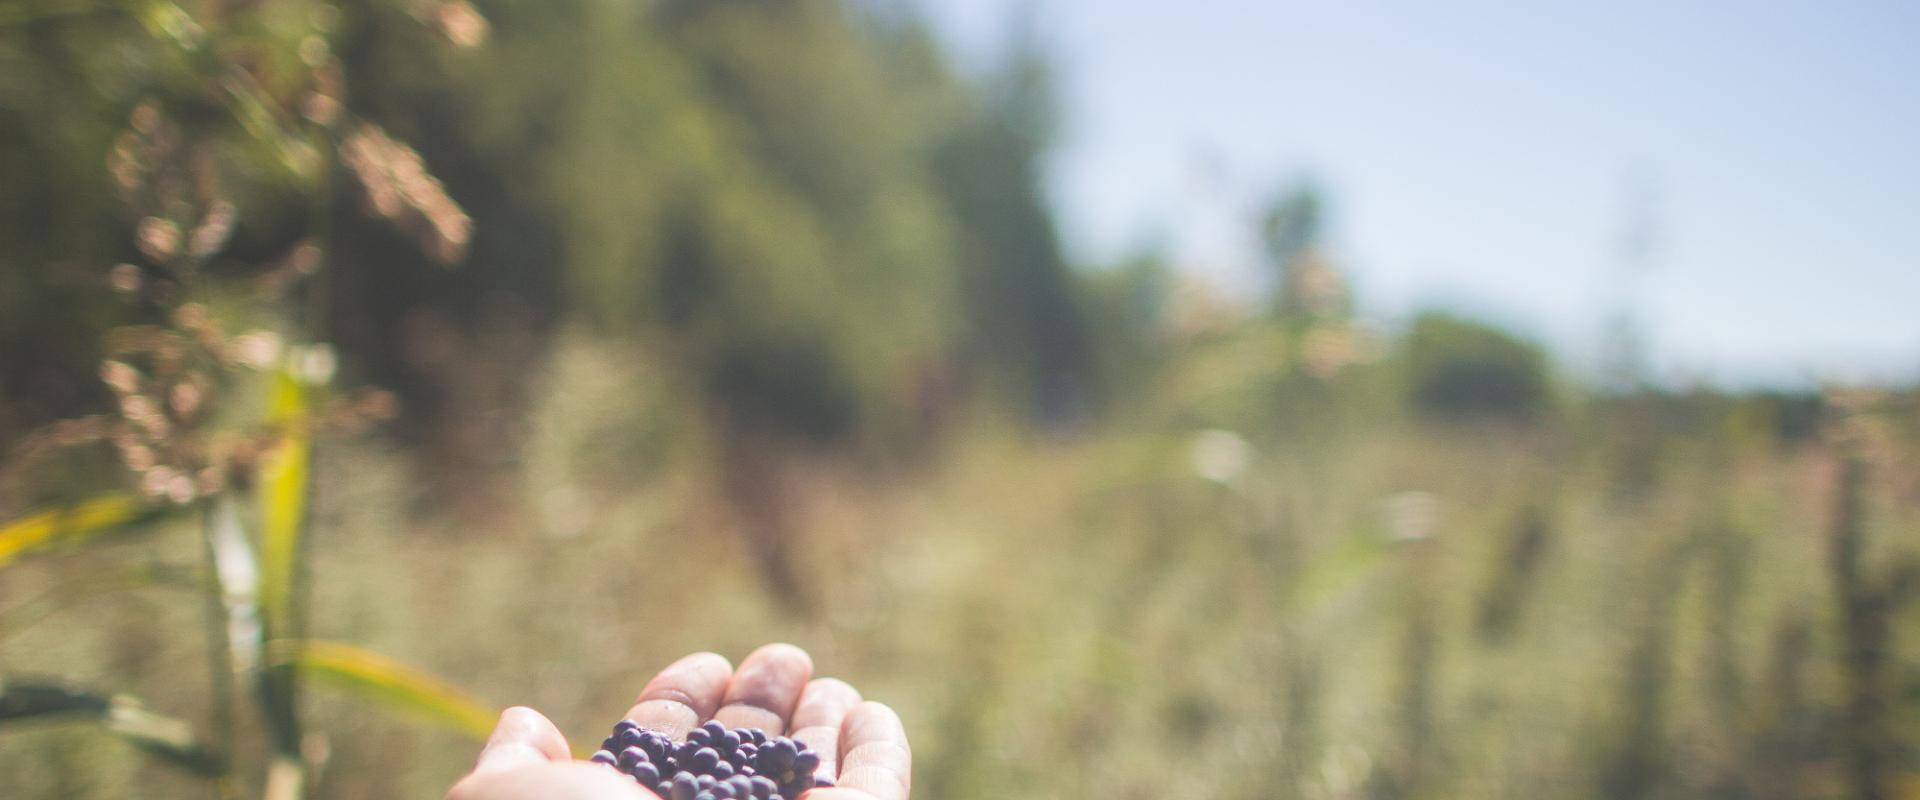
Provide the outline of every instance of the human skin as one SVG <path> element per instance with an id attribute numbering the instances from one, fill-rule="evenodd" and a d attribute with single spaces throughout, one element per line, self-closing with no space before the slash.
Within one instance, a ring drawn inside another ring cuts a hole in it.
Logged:
<path id="1" fill-rule="evenodd" d="M 731 727 L 758 727 L 772 734 L 799 738 L 822 757 L 822 769 L 835 777 L 836 786 L 814 789 L 802 795 L 803 800 L 908 800 L 911 757 L 904 729 L 897 715 L 885 705 L 864 701 L 852 686 L 833 678 L 813 678 L 812 660 L 800 647 L 772 643 L 753 652 L 735 669 L 725 658 L 709 652 L 686 656 L 657 673 L 623 717 L 678 739 L 709 719 Z M 601 765 L 572 759 L 566 739 L 552 722 L 532 708 L 507 708 L 471 771 L 451 788 L 446 800 L 657 800 L 656 795 L 627 776 Z"/>

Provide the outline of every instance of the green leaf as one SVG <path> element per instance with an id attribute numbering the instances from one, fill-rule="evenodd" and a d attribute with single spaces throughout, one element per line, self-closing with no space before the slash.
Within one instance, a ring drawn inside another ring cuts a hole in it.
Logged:
<path id="1" fill-rule="evenodd" d="M 498 712 L 460 689 L 423 671 L 364 648 L 339 642 L 278 640 L 269 645 L 270 662 L 277 664 L 293 663 L 303 675 L 348 691 L 365 699 L 405 711 L 478 739 L 486 739 L 492 728 Z"/>
<path id="2" fill-rule="evenodd" d="M 5 566 L 28 552 L 80 541 L 98 534 L 147 518 L 157 510 L 145 506 L 129 495 L 115 493 L 99 496 L 68 507 L 41 511 L 0 526 L 0 566 Z"/>
<path id="3" fill-rule="evenodd" d="M 285 370 L 274 375 L 267 418 L 281 430 L 279 442 L 265 457 L 260 465 L 258 499 L 260 513 L 259 574 L 258 601 L 272 636 L 299 635 L 291 626 L 300 540 L 306 522 L 312 447 L 308 417 L 309 405 L 308 390 Z"/>
<path id="4" fill-rule="evenodd" d="M 91 719 L 136 747 L 164 761 L 204 777 L 217 777 L 226 774 L 226 761 L 199 742 L 188 723 L 150 711 L 136 699 L 124 694 L 107 695 L 79 688 L 58 680 L 15 679 L 0 676 L 0 726 L 27 720 L 57 719 L 76 716 Z"/>
<path id="5" fill-rule="evenodd" d="M 278 443 L 260 460 L 256 494 L 258 529 L 256 602 L 264 635 L 252 639 L 263 652 L 269 640 L 299 641 L 304 632 L 298 608 L 298 583 L 301 579 L 301 542 L 308 515 L 312 445 L 310 425 L 311 391 L 284 367 L 273 374 L 268 389 L 267 420 L 279 431 Z M 297 767 L 301 735 L 297 670 L 285 664 L 273 664 L 264 656 L 257 678 L 262 709 L 278 755 Z"/>

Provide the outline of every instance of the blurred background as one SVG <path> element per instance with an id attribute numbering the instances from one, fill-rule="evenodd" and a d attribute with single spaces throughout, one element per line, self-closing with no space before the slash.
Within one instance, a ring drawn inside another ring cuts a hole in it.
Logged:
<path id="1" fill-rule="evenodd" d="M 9 797 L 437 797 L 468 765 L 499 707 L 533 704 L 590 749 L 656 669 L 684 653 L 789 641 L 904 716 L 915 746 L 917 798 L 1920 798 L 1920 315 L 1919 11 L 1909 4 L 1410 4 L 900 0 L 0 0 L 0 794 Z"/>

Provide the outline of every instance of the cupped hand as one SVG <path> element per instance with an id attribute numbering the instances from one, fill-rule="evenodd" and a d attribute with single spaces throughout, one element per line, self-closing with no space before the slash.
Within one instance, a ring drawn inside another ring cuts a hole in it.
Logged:
<path id="1" fill-rule="evenodd" d="M 772 644 L 754 651 L 735 670 L 725 658 L 711 653 L 697 653 L 674 662 L 651 679 L 624 717 L 680 740 L 706 720 L 716 720 L 731 728 L 752 727 L 802 740 L 822 758 L 818 774 L 834 777 L 835 786 L 812 789 L 803 795 L 804 800 L 907 800 L 910 790 L 910 750 L 900 718 L 884 704 L 865 702 L 852 686 L 833 678 L 812 679 L 813 665 L 805 651 L 790 645 Z M 517 707 L 506 710 L 471 772 L 452 788 L 447 800 L 654 800 L 655 795 L 627 776 L 601 765 L 571 759 L 565 738 L 548 719 L 532 709 Z"/>

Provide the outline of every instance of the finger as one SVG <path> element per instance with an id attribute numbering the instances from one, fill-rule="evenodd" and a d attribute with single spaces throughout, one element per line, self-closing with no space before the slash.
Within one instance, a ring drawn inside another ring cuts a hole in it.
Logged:
<path id="1" fill-rule="evenodd" d="M 697 653 L 683 658 L 664 669 L 649 681 L 625 716 L 643 727 L 659 731 L 682 740 L 688 731 L 713 715 L 719 707 L 733 672 L 731 665 L 724 657 L 711 653 Z"/>
<path id="2" fill-rule="evenodd" d="M 505 709 L 473 768 L 475 773 L 495 771 L 525 764 L 564 760 L 570 757 L 566 740 L 554 724 L 544 716 L 530 708 L 516 706 Z"/>
<path id="3" fill-rule="evenodd" d="M 723 705 L 713 718 L 730 727 L 757 727 L 777 735 L 785 732 L 800 696 L 812 674 L 813 666 L 810 657 L 800 648 L 787 644 L 770 644 L 757 649 L 744 660 L 728 685 Z"/>
<path id="4" fill-rule="evenodd" d="M 791 719 L 791 737 L 805 742 L 822 760 L 816 773 L 834 777 L 837 772 L 840 727 L 849 710 L 862 701 L 857 690 L 843 681 L 832 678 L 822 678 L 811 681 L 802 693 Z"/>
<path id="5" fill-rule="evenodd" d="M 896 713 L 882 703 L 862 702 L 849 711 L 842 725 L 839 749 L 841 757 L 838 787 L 865 793 L 876 800 L 907 800 L 911 784 L 911 755 L 903 725 Z M 816 800 L 829 800 L 831 793 L 822 793 Z"/>

